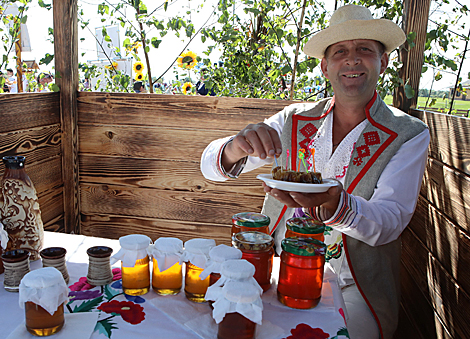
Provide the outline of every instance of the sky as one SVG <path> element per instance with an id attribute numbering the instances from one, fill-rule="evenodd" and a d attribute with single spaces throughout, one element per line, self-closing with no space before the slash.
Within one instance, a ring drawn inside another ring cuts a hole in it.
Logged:
<path id="1" fill-rule="evenodd" d="M 23 60 L 34 60 L 38 61 L 47 53 L 54 54 L 53 46 L 48 35 L 48 28 L 53 26 L 52 12 L 40 7 L 37 3 L 32 3 L 29 11 L 27 24 L 32 48 L 32 52 L 23 52 Z M 158 49 L 151 48 L 150 55 L 151 70 L 153 76 L 160 76 L 169 67 L 185 48 L 188 39 L 178 38 L 170 33 L 162 39 L 163 41 Z M 84 42 L 79 40 L 79 62 L 95 61 L 98 59 L 96 42 L 91 32 L 87 29 L 83 30 L 79 29 L 79 38 L 85 38 Z M 196 8 L 200 1 L 177 0 L 170 3 L 168 12 L 159 11 L 154 14 L 157 18 L 162 19 L 180 14 L 184 15 L 187 10 Z M 94 28 L 102 26 L 101 16 L 97 14 L 97 5 L 103 1 L 93 0 L 78 0 L 79 5 L 83 8 L 85 18 L 90 20 L 89 27 L 94 34 Z M 210 17 L 215 0 L 207 0 L 202 9 L 192 15 L 192 18 L 196 31 L 209 19 L 207 26 L 215 24 L 215 16 Z M 442 72 L 442 80 L 433 83 L 433 89 L 440 90 L 454 85 L 456 76 L 450 73 Z M 203 44 L 198 35 L 187 48 L 202 57 L 206 57 L 201 53 L 207 48 L 207 44 Z M 432 83 L 433 74 L 431 68 L 421 77 L 420 88 L 429 88 Z M 466 59 L 463 64 L 461 75 L 464 81 L 468 79 L 468 74 L 470 70 L 470 51 L 468 51 Z M 445 11 L 431 8 L 432 17 L 440 21 L 445 17 Z M 217 62 L 221 51 L 216 51 L 211 54 L 211 62 Z M 167 81 L 174 78 L 172 67 L 164 77 Z M 470 28 L 470 17 L 465 17 L 460 20 L 466 23 L 467 29 Z M 41 71 L 51 71 L 52 63 L 48 66 L 41 65 Z M 121 28 L 121 44 L 124 39 L 124 32 Z M 457 45 L 462 49 L 465 43 L 461 42 Z M 143 60 L 143 52 L 138 54 Z M 156 33 L 149 31 L 150 36 Z M 156 3 L 152 1 L 146 3 Z"/>

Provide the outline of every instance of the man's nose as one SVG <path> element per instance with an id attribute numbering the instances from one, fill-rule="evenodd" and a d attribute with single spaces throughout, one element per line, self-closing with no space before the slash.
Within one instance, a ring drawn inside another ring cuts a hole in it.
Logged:
<path id="1" fill-rule="evenodd" d="M 355 65 L 359 64 L 361 60 L 360 57 L 356 51 L 350 51 L 347 56 L 346 62 L 350 65 Z"/>

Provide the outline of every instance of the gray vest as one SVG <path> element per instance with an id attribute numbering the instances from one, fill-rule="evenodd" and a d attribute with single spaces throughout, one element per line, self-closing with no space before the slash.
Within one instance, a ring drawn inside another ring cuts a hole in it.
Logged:
<path id="1" fill-rule="evenodd" d="M 380 175 L 390 160 L 404 143 L 421 133 L 427 126 L 418 119 L 412 117 L 396 109 L 390 109 L 376 93 L 366 108 L 368 123 L 356 143 L 346 175 L 344 189 L 349 193 L 369 200 L 373 193 Z M 401 242 L 400 238 L 385 245 L 373 247 L 343 234 L 343 243 L 346 257 L 354 279 L 358 288 L 376 320 L 383 339 L 391 339 L 398 323 L 399 299 L 399 278 L 401 247 Z M 326 99 L 315 103 L 302 103 L 292 105 L 286 108 L 288 112 L 281 138 L 284 150 L 289 149 L 291 154 L 297 154 L 300 148 L 305 148 L 307 158 L 310 154 L 307 145 L 323 122 L 324 117 L 331 112 L 334 105 L 334 99 Z M 267 194 L 263 208 L 263 212 L 271 217 L 271 230 L 279 224 L 285 223 L 281 215 L 287 208 Z M 292 169 L 296 170 L 296 157 L 289 159 Z M 280 158 L 280 164 L 286 164 L 286 151 Z"/>

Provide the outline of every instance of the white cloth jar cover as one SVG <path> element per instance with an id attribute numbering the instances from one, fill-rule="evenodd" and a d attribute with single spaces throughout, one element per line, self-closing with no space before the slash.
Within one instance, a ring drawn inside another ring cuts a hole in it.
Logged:
<path id="1" fill-rule="evenodd" d="M 205 269 L 201 272 L 200 277 L 203 280 L 207 278 L 211 273 L 221 273 L 221 266 L 225 261 L 233 259 L 241 259 L 243 253 L 239 249 L 222 244 L 212 248 L 209 252 L 209 259 Z"/>
<path id="2" fill-rule="evenodd" d="M 68 293 L 69 291 L 61 273 L 55 267 L 45 267 L 27 273 L 22 279 L 19 286 L 19 304 L 21 308 L 24 308 L 24 304 L 29 301 L 34 303 L 44 308 L 49 313 L 53 315 L 60 305 L 68 301 Z"/>
<path id="3" fill-rule="evenodd" d="M 9 238 L 8 239 L 8 234 L 5 230 L 3 225 L 0 221 L 0 246 L 4 249 L 6 249 Z"/>
<path id="4" fill-rule="evenodd" d="M 120 236 L 119 240 L 121 248 L 116 254 L 111 257 L 111 265 L 120 260 L 121 260 L 124 267 L 134 267 L 137 260 L 144 259 L 148 254 L 147 249 L 152 242 L 148 236 L 139 234 L 133 234 L 121 237 Z"/>
<path id="5" fill-rule="evenodd" d="M 204 269 L 208 260 L 209 252 L 212 248 L 216 246 L 215 240 L 211 239 L 198 238 L 194 239 L 190 239 L 184 243 L 184 249 L 183 254 L 180 259 L 180 264 L 183 262 L 190 262 L 194 265 L 200 268 Z"/>
<path id="6" fill-rule="evenodd" d="M 156 260 L 158 265 L 159 271 L 162 272 L 173 266 L 175 263 L 179 262 L 183 252 L 183 241 L 177 238 L 169 237 L 161 237 L 156 240 L 154 244 L 148 247 L 148 254 Z"/>
<path id="7" fill-rule="evenodd" d="M 236 281 L 245 283 L 254 286 L 262 295 L 263 290 L 259 284 L 254 277 L 255 270 L 255 266 L 246 260 L 244 259 L 234 259 L 232 260 L 228 260 L 221 265 L 221 276 L 213 285 L 209 286 L 206 292 L 205 296 L 205 300 L 215 301 L 220 294 L 223 286 L 227 283 L 232 281 Z"/>
<path id="8" fill-rule="evenodd" d="M 227 313 L 232 313 L 236 312 L 255 323 L 261 325 L 262 321 L 262 316 L 263 304 L 261 298 L 261 292 L 252 285 L 245 282 L 237 281 L 229 281 L 220 289 L 215 302 L 213 304 L 213 317 L 217 324 L 221 322 Z"/>

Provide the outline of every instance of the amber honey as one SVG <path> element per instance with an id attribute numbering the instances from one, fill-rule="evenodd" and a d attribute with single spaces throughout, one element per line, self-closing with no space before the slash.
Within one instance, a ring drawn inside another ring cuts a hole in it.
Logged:
<path id="1" fill-rule="evenodd" d="M 32 334 L 36 336 L 49 336 L 54 334 L 60 331 L 64 324 L 64 308 L 62 303 L 52 315 L 42 307 L 32 302 L 25 302 L 25 322 L 27 331 Z"/>
<path id="2" fill-rule="evenodd" d="M 150 286 L 150 279 L 149 258 L 147 255 L 145 258 L 137 260 L 134 267 L 125 267 L 121 264 L 122 272 L 122 284 L 123 292 L 128 295 L 136 296 L 141 295 L 148 293 Z"/>
<path id="3" fill-rule="evenodd" d="M 203 280 L 201 280 L 199 276 L 203 270 L 201 267 L 196 266 L 189 262 L 186 263 L 185 278 L 185 294 L 188 300 L 201 303 L 206 301 L 204 298 L 206 292 L 209 285 L 210 280 L 210 276 Z"/>
<path id="4" fill-rule="evenodd" d="M 245 259 L 255 266 L 254 278 L 262 288 L 265 293 L 271 286 L 271 280 L 274 252 L 274 247 L 273 249 L 274 239 L 269 235 L 258 232 L 251 231 L 249 232 L 241 232 L 232 236 L 232 242 L 234 246 L 242 251 L 242 259 Z"/>
<path id="5" fill-rule="evenodd" d="M 256 324 L 242 315 L 236 312 L 234 313 L 227 313 L 224 318 L 219 324 L 217 338 L 220 339 L 250 339 L 255 338 Z"/>
<path id="6" fill-rule="evenodd" d="M 281 254 L 281 261 L 278 286 L 277 290 L 278 300 L 285 305 L 292 308 L 301 309 L 307 309 L 316 307 L 320 301 L 322 288 L 325 258 L 324 256 L 326 245 L 318 240 L 307 238 L 285 238 L 281 243 L 283 251 Z"/>
<path id="7" fill-rule="evenodd" d="M 158 294 L 163 295 L 172 295 L 177 294 L 181 291 L 183 277 L 182 272 L 182 266 L 178 262 L 166 270 L 162 272 L 160 272 L 156 259 L 154 257 L 153 262 L 152 287 L 154 291 Z"/>

